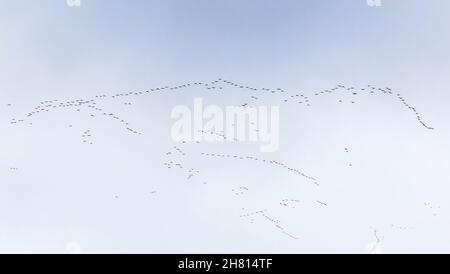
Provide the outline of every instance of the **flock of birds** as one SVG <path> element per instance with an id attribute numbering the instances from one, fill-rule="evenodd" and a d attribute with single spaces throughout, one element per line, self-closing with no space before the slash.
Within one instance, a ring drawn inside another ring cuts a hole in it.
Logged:
<path id="1" fill-rule="evenodd" d="M 434 205 L 433 203 L 429 202 L 424 202 L 424 204 L 425 208 L 431 211 L 433 216 L 435 217 L 438 216 L 439 212 L 441 208 L 441 206 L 439 205 Z"/>
<path id="2" fill-rule="evenodd" d="M 272 168 L 285 170 L 286 172 L 293 173 L 301 177 L 307 182 L 311 182 L 314 186 L 319 187 L 320 185 L 317 179 L 296 168 L 287 165 L 279 161 L 262 158 L 262 157 L 238 155 L 229 153 L 214 153 L 201 151 L 201 141 L 192 142 L 182 141 L 165 153 L 167 160 L 162 164 L 168 169 L 181 174 L 181 178 L 184 177 L 187 182 L 191 181 L 206 185 L 209 179 L 205 178 L 199 169 L 190 167 L 190 163 L 199 156 L 205 158 L 208 163 L 210 158 L 214 158 L 220 160 L 234 161 L 238 165 L 244 161 L 249 163 L 258 164 L 265 170 L 267 165 Z M 280 232 L 284 235 L 292 239 L 300 239 L 292 233 L 288 232 L 287 228 L 277 219 L 268 216 L 269 209 L 250 211 L 249 213 L 241 214 L 240 218 L 249 221 L 252 225 L 258 219 L 262 220 L 266 223 L 272 225 Z M 218 132 L 201 130 L 200 132 L 214 136 L 219 140 L 228 140 L 232 142 L 240 142 L 236 138 L 227 136 L 223 131 Z M 250 190 L 247 186 L 240 186 L 235 188 L 231 188 L 232 195 L 241 199 L 245 199 Z M 287 204 L 292 205 L 300 203 L 300 199 L 283 199 L 279 205 L 285 209 Z M 329 206 L 326 202 L 318 200 L 314 202 L 319 206 Z M 290 206 L 292 209 L 296 206 Z"/>
<path id="3" fill-rule="evenodd" d="M 118 93 L 111 95 L 104 94 L 95 96 L 90 98 L 62 101 L 62 102 L 57 99 L 43 101 L 26 114 L 26 118 L 11 118 L 11 124 L 20 124 L 40 114 L 58 110 L 69 110 L 77 112 L 88 112 L 91 118 L 106 117 L 112 119 L 122 124 L 127 131 L 134 134 L 142 135 L 142 133 L 135 130 L 130 127 L 130 122 L 116 114 L 107 111 L 103 108 L 98 106 L 104 101 L 110 99 L 117 100 L 128 99 L 122 103 L 127 106 L 134 105 L 128 100 L 132 98 L 137 99 L 142 96 L 146 96 L 160 94 L 175 92 L 179 92 L 191 87 L 200 87 L 210 91 L 225 92 L 225 86 L 233 87 L 240 90 L 254 93 L 256 92 L 265 96 L 274 96 L 282 95 L 278 98 L 281 102 L 288 103 L 293 103 L 310 107 L 312 103 L 311 95 L 290 92 L 281 88 L 272 89 L 264 87 L 258 88 L 240 84 L 220 78 L 211 82 L 192 82 L 180 85 L 156 87 L 145 91 L 126 92 Z M 434 130 L 434 128 L 426 124 L 418 110 L 406 101 L 405 97 L 398 93 L 394 93 L 391 88 L 378 88 L 368 84 L 367 86 L 359 89 L 359 93 L 376 94 L 382 94 L 390 96 L 396 96 L 406 108 L 412 112 L 420 124 L 427 129 Z M 353 86 L 347 87 L 343 85 L 338 85 L 330 89 L 326 89 L 318 92 L 314 92 L 312 96 L 321 96 L 341 93 L 343 92 L 355 96 L 360 95 Z M 254 95 L 249 95 L 249 101 L 241 104 L 241 106 L 246 107 L 250 106 L 253 102 L 261 98 Z M 343 103 L 342 98 L 338 102 Z M 353 99 L 351 103 L 357 103 Z"/>
<path id="4" fill-rule="evenodd" d="M 283 234 L 292 239 L 297 240 L 299 239 L 299 237 L 294 235 L 287 231 L 280 220 L 269 216 L 268 214 L 268 210 L 266 209 L 262 209 L 264 210 L 259 210 L 250 212 L 243 214 L 240 215 L 240 218 L 248 220 L 251 224 L 255 223 L 255 219 L 258 218 L 263 220 L 267 222 L 274 227 Z M 242 208 L 243 211 L 246 208 Z"/>
<path id="5" fill-rule="evenodd" d="M 85 131 L 84 131 L 82 135 L 81 135 L 83 143 L 87 143 L 91 145 L 95 144 L 91 141 L 92 135 L 91 130 L 87 130 Z"/>
<path id="6" fill-rule="evenodd" d="M 398 93 L 393 92 L 391 88 L 380 88 L 369 85 L 362 88 L 357 88 L 350 86 L 338 85 L 332 88 L 309 94 L 290 92 L 281 88 L 252 87 L 220 78 L 211 82 L 191 82 L 180 85 L 155 87 L 144 91 L 121 92 L 110 95 L 106 94 L 97 95 L 89 98 L 61 101 L 57 99 L 42 101 L 22 118 L 12 118 L 9 124 L 14 125 L 27 124 L 31 126 L 42 115 L 58 111 L 69 111 L 88 114 L 90 118 L 95 119 L 101 118 L 110 119 L 120 124 L 127 133 L 135 135 L 141 135 L 145 133 L 135 129 L 128 120 L 116 113 L 110 112 L 102 105 L 109 100 L 118 101 L 127 107 L 133 107 L 133 101 L 145 96 L 153 96 L 184 91 L 188 88 L 201 88 L 209 92 L 220 94 L 226 91 L 228 86 L 248 93 L 248 101 L 238 104 L 242 107 L 250 107 L 266 96 L 285 104 L 293 104 L 309 108 L 313 106 L 315 97 L 344 94 L 354 96 L 349 102 L 355 105 L 357 96 L 361 93 L 386 95 L 398 99 L 406 109 L 412 112 L 421 126 L 428 130 L 434 130 L 434 128 L 426 124 L 418 110 L 406 101 L 405 97 Z M 204 177 L 200 168 L 192 167 L 190 163 L 195 159 L 204 158 L 209 162 L 213 159 L 225 159 L 238 162 L 240 165 L 251 162 L 273 168 L 281 169 L 299 176 L 305 180 L 312 183 L 316 186 L 321 186 L 316 178 L 297 168 L 276 160 L 253 156 L 219 152 L 214 153 L 202 151 L 201 148 L 194 148 L 192 153 L 188 152 L 190 144 L 201 145 L 200 141 L 190 142 L 183 141 L 175 146 L 165 153 L 166 158 L 163 163 L 166 168 L 180 173 L 187 182 L 192 182 L 196 181 L 206 186 L 210 180 Z M 293 239 L 300 239 L 291 233 L 282 225 L 281 221 L 268 215 L 268 209 L 263 209 L 242 214 L 238 217 L 254 223 L 256 218 L 262 219 L 275 227 L 283 234 Z M 278 204 L 283 208 L 294 209 L 301 204 L 301 199 L 282 199 Z M 237 138 L 228 136 L 222 131 L 217 132 L 200 130 L 201 134 L 210 134 L 219 139 L 240 142 Z M 82 143 L 94 145 L 92 138 L 93 131 L 89 129 L 81 133 Z M 231 189 L 232 195 L 241 197 L 250 191 L 246 185 Z M 328 202 L 316 200 L 317 206 L 328 207 Z M 381 240 L 375 228 L 374 234 L 378 246 Z M 429 203 L 424 204 L 431 210 L 439 209 Z M 350 153 L 350 148 L 344 148 L 345 153 Z M 344 103 L 344 99 L 338 99 L 338 103 Z M 10 168 L 15 172 L 19 168 Z M 119 199 L 119 195 L 114 195 L 115 199 Z M 12 107 L 12 104 L 7 104 L 7 107 Z M 68 126 L 73 128 L 73 123 Z M 353 167 L 352 162 L 348 166 Z M 156 194 L 157 190 L 151 193 Z"/>
<path id="7" fill-rule="evenodd" d="M 297 206 L 300 202 L 300 200 L 296 199 L 285 199 L 281 200 L 279 204 L 285 207 L 288 207 L 294 209 L 296 208 L 296 204 Z"/>
<path id="8" fill-rule="evenodd" d="M 207 153 L 201 152 L 200 155 L 202 156 L 209 157 L 222 158 L 226 158 L 240 160 L 244 160 L 268 164 L 277 167 L 283 168 L 287 170 L 305 178 L 308 180 L 312 181 L 315 185 L 319 186 L 319 184 L 315 178 L 305 174 L 305 173 L 296 168 L 290 167 L 283 163 L 273 160 L 267 160 L 252 156 L 243 156 L 226 154 L 212 153 Z"/>

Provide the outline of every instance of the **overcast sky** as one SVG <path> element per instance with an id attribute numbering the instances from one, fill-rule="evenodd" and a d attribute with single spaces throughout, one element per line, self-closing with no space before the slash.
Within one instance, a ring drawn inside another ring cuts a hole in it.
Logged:
<path id="1" fill-rule="evenodd" d="M 449 141 L 450 2 L 446 0 L 383 0 L 380 7 L 369 7 L 365 0 L 285 0 L 281 1 L 259 0 L 133 0 L 81 0 L 81 7 L 71 7 L 63 0 L 0 0 L 0 252 L 67 252 L 73 248 L 88 252 L 369 252 L 379 237 L 381 243 L 375 248 L 388 252 L 450 252 L 449 185 Z M 26 115 L 44 100 L 66 101 L 167 86 L 198 82 L 211 82 L 219 78 L 258 88 L 279 88 L 311 96 L 311 109 L 285 106 L 281 97 L 262 98 L 257 104 L 280 107 L 280 151 L 270 154 L 260 153 L 255 146 L 187 145 L 190 157 L 185 167 L 201 169 L 204 179 L 190 185 L 184 173 L 169 172 L 164 165 L 166 153 L 175 145 L 170 138 L 170 111 L 177 105 L 191 106 L 196 96 L 216 105 L 241 104 L 250 97 L 225 84 L 223 94 L 212 96 L 199 86 L 178 95 L 139 97 L 119 102 L 109 99 L 97 102 L 99 106 L 124 117 L 145 134 L 138 136 L 127 134 L 122 125 L 103 119 L 91 119 L 89 111 L 55 110 L 27 119 Z M 199 152 L 211 151 L 257 155 L 308 171 L 321 181 L 319 189 L 280 169 L 202 158 Z M 315 93 L 341 84 L 359 89 L 370 85 L 394 90 L 395 95 L 374 97 L 362 95 L 356 99 L 334 95 L 320 99 L 313 98 Z M 420 112 L 423 121 L 436 129 L 427 131 L 397 97 L 398 92 Z M 300 200 L 300 204 L 286 210 L 279 202 L 285 199 Z M 86 147 L 81 136 L 91 129 L 94 145 Z M 279 218 L 290 237 L 272 224 L 267 217 Z M 252 221 L 241 215 L 267 209 L 267 215 L 260 215 Z M 232 192 L 241 187 L 250 189 L 244 198 Z M 27 120 L 19 125 L 10 123 L 13 118 Z M 316 200 L 328 202 L 321 208 Z"/>

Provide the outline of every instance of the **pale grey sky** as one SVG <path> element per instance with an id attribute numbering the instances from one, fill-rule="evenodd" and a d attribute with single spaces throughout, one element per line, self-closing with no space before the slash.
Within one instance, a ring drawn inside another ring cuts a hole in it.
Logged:
<path id="1" fill-rule="evenodd" d="M 0 0 L 0 183 L 0 252 L 65 252 L 78 247 L 84 252 L 172 253 L 237 253 L 384 252 L 450 252 L 449 151 L 449 119 L 450 3 L 444 0 L 384 0 L 381 7 L 369 7 L 364 0 L 322 1 L 250 1 L 191 0 L 150 1 L 82 0 L 81 7 L 69 7 L 64 0 Z M 174 144 L 170 137 L 170 111 L 177 105 L 192 106 L 195 96 L 213 105 L 239 105 L 245 102 L 265 106 L 280 106 L 280 149 L 274 153 L 261 153 L 256 144 Z M 310 107 L 280 93 L 261 94 L 233 87 L 223 81 L 215 85 L 224 89 L 215 93 L 201 85 L 149 95 L 111 98 L 113 94 L 144 91 L 154 88 L 200 82 L 211 83 L 219 78 L 256 88 L 285 89 L 292 95 L 303 94 L 310 99 Z M 261 159 L 277 161 L 317 178 L 320 187 L 284 168 L 265 163 Z M 225 154 L 258 157 L 259 161 L 208 158 L 200 153 Z M 397 93 L 419 112 L 422 121 L 436 130 L 429 130 L 422 126 L 414 113 L 403 104 Z M 338 85 L 346 86 L 331 94 L 314 95 Z M 130 134 L 121 118 L 143 135 Z M 46 111 L 27 117 L 39 105 Z M 85 100 L 86 104 L 75 108 L 73 100 Z M 186 156 L 177 154 L 174 145 L 186 151 Z M 377 88 L 390 88 L 394 94 L 385 94 Z M 166 168 L 171 161 L 184 167 Z M 377 87 L 373 95 L 367 85 Z M 259 101 L 251 101 L 256 94 Z"/>

